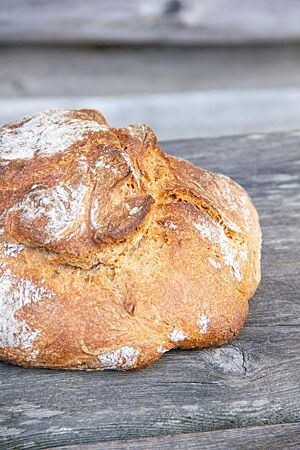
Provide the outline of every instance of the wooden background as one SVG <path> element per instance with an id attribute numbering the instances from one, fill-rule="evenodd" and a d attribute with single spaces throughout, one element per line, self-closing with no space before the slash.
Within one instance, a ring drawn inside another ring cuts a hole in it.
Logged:
<path id="1" fill-rule="evenodd" d="M 300 39 L 300 5 L 298 0 L 253 0 L 249 2 L 238 0 L 152 0 L 148 1 L 136 0 L 89 0 L 85 2 L 78 0 L 51 0 L 46 2 L 42 0 L 1 0 L 1 23 L 0 38 L 3 42 L 10 43 L 20 42 L 39 43 L 57 42 L 111 44 L 177 44 L 204 45 L 273 42 L 290 42 Z"/>
<path id="2" fill-rule="evenodd" d="M 284 131 L 299 128 L 300 116 L 300 0 L 255 0 L 248 2 L 241 0 L 50 0 L 0 0 L 0 124 L 23 115 L 54 106 L 76 107 L 86 105 L 101 108 L 113 125 L 120 126 L 136 121 L 148 123 L 154 128 L 161 140 L 197 137 L 209 137 L 254 132 Z"/>
<path id="3" fill-rule="evenodd" d="M 144 121 L 154 128 L 160 140 L 173 140 L 162 144 L 166 150 L 203 167 L 232 176 L 249 191 L 260 214 L 263 231 L 262 282 L 251 304 L 249 321 L 236 343 L 215 350 L 170 352 L 151 368 L 137 373 L 72 373 L 44 370 L 27 370 L 0 363 L 0 448 L 133 449 L 296 449 L 300 448 L 300 367 L 299 314 L 300 290 L 300 147 L 300 124 L 300 0 L 256 0 L 249 2 L 234 0 L 84 0 L 0 0 L 0 124 L 27 114 L 52 107 L 95 107 L 103 111 L 113 126 Z M 223 136 L 249 134 L 236 137 Z"/>

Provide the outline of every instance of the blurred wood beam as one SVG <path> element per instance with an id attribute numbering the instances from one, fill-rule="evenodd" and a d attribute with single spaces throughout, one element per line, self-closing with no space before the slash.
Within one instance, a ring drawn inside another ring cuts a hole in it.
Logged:
<path id="1" fill-rule="evenodd" d="M 184 44 L 197 45 L 234 44 L 300 41 L 300 3 L 296 0 L 253 0 L 248 2 L 239 0 L 154 0 L 150 1 L 130 0 L 71 0 L 50 1 L 40 0 L 0 0 L 0 43 L 51 43 L 126 44 Z"/>
<path id="2" fill-rule="evenodd" d="M 254 132 L 255 133 L 300 129 L 300 88 L 267 88 L 265 89 L 230 90 L 217 90 L 176 93 L 142 94 L 122 96 L 84 97 L 80 96 L 66 97 L 36 97 L 0 98 L 0 124 L 17 119 L 25 115 L 51 108 L 71 108 L 90 107 L 102 110 L 112 126 L 122 126 L 134 123 L 147 123 L 154 129 L 160 140 L 199 137 L 211 137 Z"/>

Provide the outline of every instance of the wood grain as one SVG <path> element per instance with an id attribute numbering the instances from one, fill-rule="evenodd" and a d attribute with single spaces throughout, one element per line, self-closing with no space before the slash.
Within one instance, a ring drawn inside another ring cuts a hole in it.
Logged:
<path id="1" fill-rule="evenodd" d="M 38 43 L 45 42 L 116 44 L 123 43 L 146 44 L 194 44 L 199 45 L 291 41 L 300 40 L 300 6 L 298 0 L 254 0 L 250 2 L 242 2 L 238 0 L 204 0 L 200 1 L 184 0 L 157 0 L 150 2 L 135 0 L 126 1 L 116 0 L 112 1 L 104 0 L 73 0 L 71 4 L 68 0 L 53 1 L 33 0 L 0 0 L 0 42 L 5 43 Z"/>
<path id="2" fill-rule="evenodd" d="M 47 46 L 14 46 L 0 47 L 0 96 L 18 98 L 22 97 L 55 96 L 111 96 L 134 94 L 198 91 L 212 89 L 238 89 L 292 86 L 300 87 L 300 54 L 298 45 L 286 46 L 259 46 L 211 48 L 180 47 L 104 48 Z"/>
<path id="3" fill-rule="evenodd" d="M 300 393 L 299 389 L 300 349 L 299 305 L 300 301 L 300 226 L 300 132 L 291 133 L 259 134 L 246 136 L 166 142 L 163 147 L 171 153 L 186 158 L 203 167 L 230 175 L 247 188 L 259 210 L 263 232 L 262 282 L 250 306 L 250 315 L 242 334 L 234 344 L 215 349 L 200 351 L 173 351 L 167 354 L 155 365 L 143 371 L 131 373 L 106 372 L 88 373 L 24 369 L 0 363 L 0 446 L 5 449 L 22 448 L 39 449 L 69 445 L 90 445 L 94 443 L 122 440 L 130 440 L 182 433 L 195 433 L 238 428 L 264 426 L 273 448 L 284 448 L 284 438 L 292 448 L 299 442 L 297 423 L 300 419 Z M 227 442 L 242 442 L 243 430 L 237 436 L 234 431 L 229 432 Z M 265 448 L 267 440 L 261 429 L 257 435 L 258 448 Z M 174 443 L 179 448 L 185 448 L 181 437 L 174 436 Z M 282 423 L 295 423 L 277 429 L 268 426 Z M 159 448 L 154 440 L 147 448 Z M 207 448 L 223 448 L 216 438 L 216 446 Z M 278 438 L 276 447 L 276 430 Z"/>
<path id="4" fill-rule="evenodd" d="M 183 449 L 194 450 L 198 449 L 205 450 L 260 450 L 263 448 L 270 448 L 273 450 L 279 450 L 286 449 L 293 450 L 298 450 L 300 445 L 300 423 L 290 424 L 284 424 L 268 426 L 254 427 L 215 431 L 202 433 L 197 433 L 179 434 L 171 436 L 163 436 L 145 439 L 105 442 L 88 445 L 70 446 L 62 447 L 67 450 L 98 450 L 102 449 L 113 450 L 122 449 L 135 450 L 140 449 L 155 450 L 178 450 Z"/>

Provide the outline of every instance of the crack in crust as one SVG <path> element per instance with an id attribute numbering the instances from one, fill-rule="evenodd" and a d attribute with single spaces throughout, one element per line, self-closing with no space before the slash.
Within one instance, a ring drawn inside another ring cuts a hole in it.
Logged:
<path id="1" fill-rule="evenodd" d="M 70 141 L 69 155 L 63 157 L 54 150 L 47 155 L 54 161 L 47 161 L 47 167 L 42 157 L 46 151 L 41 151 L 26 164 L 27 158 L 31 153 L 27 151 L 25 163 L 22 158 L 25 154 L 15 153 L 16 163 L 11 169 L 9 165 L 3 167 L 0 208 L 6 236 L 12 240 L 30 246 L 39 246 L 56 252 L 62 261 L 80 267 L 90 267 L 104 261 L 101 255 L 104 247 L 108 245 L 112 246 L 130 239 L 132 235 L 140 226 L 152 223 L 151 217 L 145 222 L 146 216 L 152 216 L 165 204 L 183 201 L 195 205 L 199 210 L 203 210 L 215 221 L 221 225 L 229 239 L 243 240 L 238 226 L 225 223 L 221 213 L 203 194 L 203 188 L 192 177 L 178 177 L 176 171 L 180 165 L 185 163 L 166 156 L 162 151 L 155 147 L 156 141 L 155 136 L 151 129 L 144 125 L 132 125 L 127 128 L 110 130 L 104 118 L 93 111 L 82 110 L 65 113 L 56 110 L 52 112 L 43 113 L 35 118 L 7 126 L 2 128 L 2 158 L 12 157 L 12 152 L 8 146 L 13 144 L 6 138 L 8 126 L 15 132 L 32 121 L 45 127 L 41 131 L 45 146 L 56 142 L 54 133 L 47 135 L 47 124 L 56 123 L 58 127 L 60 116 L 62 121 L 59 127 L 68 126 L 68 119 L 78 141 Z M 79 129 L 87 133 L 86 123 L 99 124 L 100 143 L 98 145 L 97 126 L 94 127 L 87 146 L 82 146 Z M 103 131 L 107 131 L 109 141 L 112 133 L 116 147 L 103 143 Z M 41 139 L 37 133 L 34 140 L 29 141 L 28 145 L 39 145 Z M 22 147 L 26 149 L 26 137 L 22 137 Z M 18 164 L 23 164 L 23 171 L 19 170 Z M 32 173 L 32 165 L 35 161 L 35 169 Z M 12 189 L 10 181 L 15 182 Z"/>

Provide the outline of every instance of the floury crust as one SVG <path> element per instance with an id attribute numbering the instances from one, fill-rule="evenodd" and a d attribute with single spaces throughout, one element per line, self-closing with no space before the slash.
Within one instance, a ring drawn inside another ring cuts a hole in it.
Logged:
<path id="1" fill-rule="evenodd" d="M 93 110 L 51 110 L 2 127 L 0 135 L 0 358 L 19 365 L 80 370 L 120 369 L 127 370 L 145 367 L 173 348 L 200 348 L 219 345 L 235 339 L 248 315 L 248 301 L 255 291 L 260 279 L 260 256 L 261 234 L 256 210 L 244 189 L 226 176 L 209 172 L 166 154 L 158 147 L 153 131 L 145 125 L 133 125 L 120 129 L 110 128 L 102 114 Z"/>

